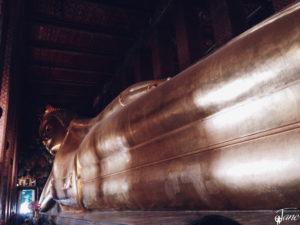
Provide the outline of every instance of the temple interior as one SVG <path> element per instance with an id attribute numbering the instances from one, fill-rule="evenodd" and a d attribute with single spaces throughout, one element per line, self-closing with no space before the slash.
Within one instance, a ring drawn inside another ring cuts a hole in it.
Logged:
<path id="1" fill-rule="evenodd" d="M 128 87 L 136 83 L 151 80 L 171 79 L 224 46 L 232 39 L 264 20 L 298 1 L 292 0 L 144 0 L 10 0 L 0 0 L 0 79 L 1 91 L 0 105 L 1 109 L 0 128 L 0 164 L 1 224 L 30 224 L 32 209 L 27 208 L 29 203 L 38 201 L 52 168 L 54 158 L 43 145 L 39 130 L 43 114 L 47 105 L 61 109 L 67 109 L 75 113 L 81 118 L 94 118 L 120 93 Z M 55 224 L 83 224 L 69 220 Z M 139 218 L 139 222 L 127 224 L 143 224 L 147 218 Z M 121 215 L 124 222 L 119 224 L 126 224 L 126 215 Z M 105 219 L 109 221 L 109 216 L 105 215 Z M 168 224 L 178 224 L 173 221 Z M 119 99 L 121 106 L 123 99 Z M 172 217 L 174 213 L 165 217 Z M 154 222 L 146 224 L 160 224 Z M 27 214 L 29 219 L 25 220 Z"/>

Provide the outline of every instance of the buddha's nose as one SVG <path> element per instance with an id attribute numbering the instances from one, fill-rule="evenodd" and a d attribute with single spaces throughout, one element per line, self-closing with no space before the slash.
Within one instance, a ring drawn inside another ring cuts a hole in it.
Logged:
<path id="1" fill-rule="evenodd" d="M 43 140 L 42 142 L 44 146 L 47 146 L 49 144 L 50 140 L 50 138 L 46 136 L 45 137 L 44 135 Z"/>

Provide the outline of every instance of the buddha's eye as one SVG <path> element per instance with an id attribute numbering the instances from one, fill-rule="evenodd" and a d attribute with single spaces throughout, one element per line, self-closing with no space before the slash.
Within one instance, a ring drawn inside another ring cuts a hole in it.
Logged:
<path id="1" fill-rule="evenodd" d="M 52 126 L 48 124 L 45 126 L 45 131 L 44 129 L 45 133 L 45 134 L 49 134 L 52 130 Z"/>

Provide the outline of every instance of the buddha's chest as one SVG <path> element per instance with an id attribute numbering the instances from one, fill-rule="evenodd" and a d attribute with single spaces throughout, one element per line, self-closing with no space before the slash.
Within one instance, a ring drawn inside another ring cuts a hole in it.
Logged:
<path id="1" fill-rule="evenodd" d="M 76 169 L 75 155 L 74 152 L 72 153 L 57 154 L 53 166 L 53 178 L 52 183 L 54 194 L 54 199 L 62 205 L 74 207 L 79 207 L 78 198 L 77 170 Z"/>

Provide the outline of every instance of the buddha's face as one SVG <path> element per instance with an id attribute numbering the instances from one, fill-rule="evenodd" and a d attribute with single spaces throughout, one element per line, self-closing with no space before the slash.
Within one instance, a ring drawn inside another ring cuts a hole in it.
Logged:
<path id="1" fill-rule="evenodd" d="M 65 128 L 59 122 L 55 117 L 52 116 L 47 119 L 45 119 L 41 127 L 41 137 L 44 145 L 49 152 L 53 155 L 59 150 L 63 142 L 66 132 Z"/>

